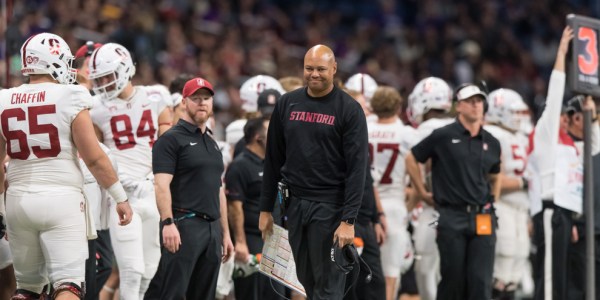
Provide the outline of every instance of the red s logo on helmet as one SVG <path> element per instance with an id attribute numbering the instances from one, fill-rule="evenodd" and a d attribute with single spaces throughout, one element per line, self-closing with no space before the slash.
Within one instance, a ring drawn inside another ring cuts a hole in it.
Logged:
<path id="1" fill-rule="evenodd" d="M 115 51 L 123 60 L 127 58 L 129 56 L 119 48 L 115 48 Z"/>
<path id="2" fill-rule="evenodd" d="M 50 48 L 50 53 L 54 55 L 58 55 L 60 52 L 60 43 L 58 40 L 54 39 L 49 39 L 48 41 Z"/>

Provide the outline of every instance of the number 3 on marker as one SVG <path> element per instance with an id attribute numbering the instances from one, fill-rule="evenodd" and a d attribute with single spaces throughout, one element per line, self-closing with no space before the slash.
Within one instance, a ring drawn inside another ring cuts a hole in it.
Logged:
<path id="1" fill-rule="evenodd" d="M 586 27 L 580 27 L 578 31 L 577 36 L 578 40 L 586 44 L 584 51 L 585 53 L 578 54 L 578 64 L 580 72 L 586 75 L 596 75 L 598 70 L 598 50 L 597 46 L 598 44 L 597 35 L 596 31 Z"/>

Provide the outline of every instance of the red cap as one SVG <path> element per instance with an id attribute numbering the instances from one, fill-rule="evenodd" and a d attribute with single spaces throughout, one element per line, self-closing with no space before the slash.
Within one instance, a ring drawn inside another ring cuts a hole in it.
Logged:
<path id="1" fill-rule="evenodd" d="M 211 94 L 212 95 L 214 95 L 214 91 L 212 86 L 211 83 L 204 79 L 199 77 L 187 81 L 183 88 L 182 95 L 182 97 L 188 97 L 193 94 L 198 90 L 202 88 L 204 88 L 208 90 Z"/>
<path id="2" fill-rule="evenodd" d="M 78 58 L 87 57 L 91 55 L 94 50 L 102 46 L 102 44 L 100 43 L 94 43 L 90 41 L 88 41 L 76 51 L 75 56 L 76 60 Z"/>

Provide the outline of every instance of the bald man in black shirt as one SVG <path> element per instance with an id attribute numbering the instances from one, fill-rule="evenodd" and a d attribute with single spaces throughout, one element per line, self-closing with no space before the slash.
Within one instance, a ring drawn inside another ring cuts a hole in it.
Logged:
<path id="1" fill-rule="evenodd" d="M 272 214 L 278 181 L 285 181 L 290 188 L 291 196 L 288 211 L 289 239 L 296 265 L 298 278 L 303 285 L 310 299 L 341 299 L 344 292 L 345 276 L 330 259 L 330 251 L 335 239 L 341 247 L 352 243 L 354 238 L 354 225 L 362 199 L 367 169 L 368 155 L 367 127 L 364 113 L 360 105 L 350 96 L 333 85 L 333 77 L 337 69 L 333 52 L 327 46 L 317 45 L 308 51 L 304 60 L 304 75 L 307 87 L 290 92 L 282 96 L 274 108 L 269 128 L 260 209 L 259 227 L 264 237 L 272 231 L 273 218 Z"/>

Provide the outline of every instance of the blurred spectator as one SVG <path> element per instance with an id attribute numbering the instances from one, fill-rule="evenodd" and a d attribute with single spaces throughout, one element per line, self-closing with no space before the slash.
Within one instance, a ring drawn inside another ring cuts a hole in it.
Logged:
<path id="1" fill-rule="evenodd" d="M 369 73 L 378 83 L 390 85 L 400 90 L 411 90 L 419 77 L 438 76 L 453 84 L 486 79 L 492 90 L 501 86 L 516 90 L 536 112 L 534 101 L 540 90 L 539 85 L 546 87 L 564 18 L 569 12 L 598 17 L 600 6 L 592 1 L 579 0 L 542 2 L 528 1 L 427 0 L 423 1 L 357 0 L 350 5 L 342 1 L 324 0 L 317 4 L 310 1 L 292 2 L 281 0 L 245 0 L 235 4 L 225 1 L 159 0 L 146 1 L 138 0 L 119 1 L 113 0 L 24 0 L 13 2 L 8 27 L 0 32 L 0 52 L 0 80 L 3 86 L 21 84 L 18 61 L 9 60 L 11 78 L 6 81 L 6 52 L 12 57 L 18 56 L 19 47 L 31 33 L 49 31 L 62 35 L 74 50 L 87 40 L 122 43 L 134 56 L 139 68 L 133 84 L 169 84 L 180 72 L 201 75 L 208 80 L 220 82 L 215 88 L 215 113 L 219 122 L 225 125 L 241 115 L 238 88 L 250 75 L 265 74 L 279 78 L 300 75 L 303 56 L 309 45 L 324 43 L 332 46 L 339 63 L 338 75 L 343 81 L 356 72 Z"/>

